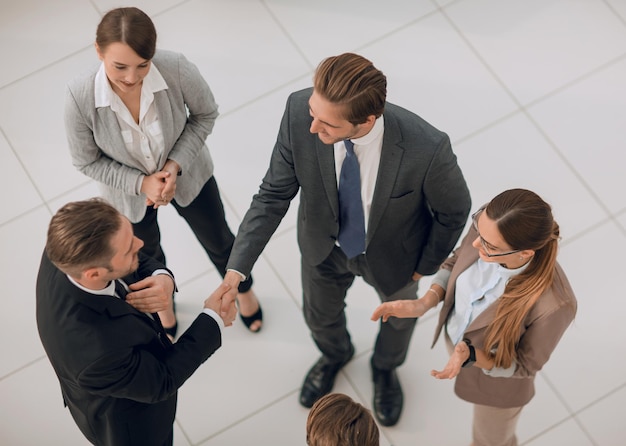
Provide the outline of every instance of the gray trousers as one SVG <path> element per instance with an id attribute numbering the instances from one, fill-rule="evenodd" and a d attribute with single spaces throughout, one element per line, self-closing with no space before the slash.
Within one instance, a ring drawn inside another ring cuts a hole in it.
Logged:
<path id="1" fill-rule="evenodd" d="M 387 297 L 377 286 L 363 254 L 349 260 L 339 247 L 335 247 L 327 259 L 317 266 L 310 266 L 303 258 L 302 265 L 303 307 L 304 317 L 317 346 L 322 353 L 333 361 L 341 362 L 348 359 L 353 351 L 350 335 L 347 329 L 345 313 L 345 299 L 347 291 L 354 281 L 355 276 L 362 276 L 365 281 L 375 289 L 382 302 L 405 299 L 416 299 L 418 283 L 411 280 L 400 290 Z M 372 365 L 378 369 L 387 370 L 396 368 L 404 362 L 417 318 L 400 319 L 392 317 L 385 323 L 381 322 L 372 358 Z"/>

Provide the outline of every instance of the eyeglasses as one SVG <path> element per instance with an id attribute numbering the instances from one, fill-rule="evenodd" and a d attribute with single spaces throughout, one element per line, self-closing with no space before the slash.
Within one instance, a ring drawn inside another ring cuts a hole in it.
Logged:
<path id="1" fill-rule="evenodd" d="M 472 225 L 478 234 L 479 239 L 482 247 L 486 256 L 490 258 L 504 256 L 516 253 L 521 251 L 523 251 L 519 249 L 501 253 L 492 254 L 487 247 L 487 243 L 482 237 L 479 232 L 477 223 L 478 217 L 483 210 L 484 212 L 484 208 L 481 208 L 475 212 L 471 217 L 472 221 Z"/>

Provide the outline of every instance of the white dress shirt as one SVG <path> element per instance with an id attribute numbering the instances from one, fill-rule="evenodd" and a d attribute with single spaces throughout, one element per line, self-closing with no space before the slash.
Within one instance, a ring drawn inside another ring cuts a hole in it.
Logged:
<path id="1" fill-rule="evenodd" d="M 359 163 L 361 186 L 361 193 L 364 215 L 366 233 L 377 178 L 381 155 L 384 131 L 384 120 L 382 114 L 376 121 L 370 132 L 359 138 L 350 139 L 354 144 L 354 151 Z M 346 150 L 343 140 L 334 144 L 334 153 L 337 182 L 339 184 L 340 173 L 343 162 L 346 156 Z"/>
<path id="2" fill-rule="evenodd" d="M 458 276 L 456 283 L 455 306 L 447 321 L 446 328 L 447 333 L 455 346 L 461 340 L 470 323 L 474 320 L 503 294 L 506 285 L 510 278 L 520 273 L 526 269 L 528 263 L 516 269 L 508 269 L 495 262 L 485 262 L 480 258 Z M 517 366 L 515 360 L 509 368 L 494 367 L 490 370 L 483 369 L 483 373 L 496 377 L 509 377 L 513 375 Z"/>
<path id="3" fill-rule="evenodd" d="M 114 91 L 109 83 L 103 63 L 95 77 L 95 108 L 109 107 L 116 115 L 127 150 L 144 168 L 149 175 L 157 171 L 162 157 L 165 152 L 165 145 L 161 125 L 154 101 L 154 93 L 169 88 L 158 69 L 152 64 L 148 73 L 143 79 L 141 91 L 139 123 L 137 124 L 126 106 L 118 95 Z M 139 195 L 143 176 L 138 179 L 136 191 Z"/>

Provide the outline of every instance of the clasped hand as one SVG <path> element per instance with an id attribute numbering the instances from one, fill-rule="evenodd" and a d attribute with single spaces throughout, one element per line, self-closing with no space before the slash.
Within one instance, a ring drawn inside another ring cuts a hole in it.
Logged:
<path id="1" fill-rule="evenodd" d="M 146 205 L 155 208 L 166 205 L 175 197 L 177 174 L 179 170 L 178 164 L 169 159 L 165 164 L 162 170 L 144 177 L 141 187 L 141 192 L 146 195 Z"/>
<path id="2" fill-rule="evenodd" d="M 174 282 L 170 276 L 165 274 L 155 275 L 129 285 L 131 291 L 126 297 L 126 301 L 135 308 L 140 311 L 147 313 L 152 313 L 172 309 L 173 302 Z M 204 307 L 215 311 L 222 319 L 225 326 L 231 326 L 237 314 L 237 309 L 235 304 L 235 300 L 237 289 L 232 294 L 230 285 L 226 283 L 222 283 L 204 302 Z"/>
<path id="3" fill-rule="evenodd" d="M 235 300 L 238 289 L 225 282 L 224 282 L 204 301 L 204 307 L 212 310 L 219 314 L 226 326 L 231 326 L 237 314 L 237 310 Z"/>

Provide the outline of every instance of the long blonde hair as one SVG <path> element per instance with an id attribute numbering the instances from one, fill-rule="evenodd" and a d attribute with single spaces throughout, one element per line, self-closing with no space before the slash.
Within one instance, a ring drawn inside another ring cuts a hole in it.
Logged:
<path id="1" fill-rule="evenodd" d="M 550 205 L 532 191 L 521 189 L 510 189 L 496 196 L 485 208 L 486 215 L 496 222 L 499 231 L 506 242 L 515 250 L 534 250 L 535 252 L 526 269 L 521 273 L 511 278 L 507 284 L 498 304 L 495 317 L 488 327 L 485 341 L 484 350 L 491 353 L 497 367 L 510 367 L 513 361 L 517 357 L 516 350 L 520 337 L 522 324 L 526 316 L 543 292 L 553 284 L 560 233 L 559 225 L 554 221 Z"/>

